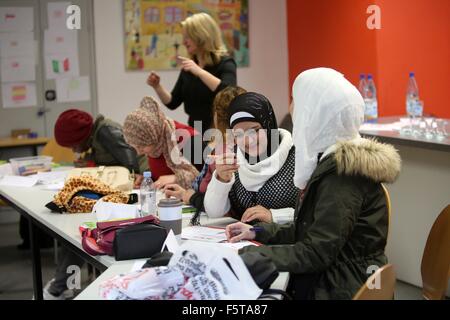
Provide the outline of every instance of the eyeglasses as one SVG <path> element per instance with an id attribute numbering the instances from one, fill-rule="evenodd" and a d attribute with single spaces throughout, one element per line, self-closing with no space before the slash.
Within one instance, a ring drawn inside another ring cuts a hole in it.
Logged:
<path id="1" fill-rule="evenodd" d="M 258 136 L 260 130 L 265 130 L 262 128 L 257 128 L 253 129 L 250 129 L 245 131 L 241 129 L 236 130 L 232 131 L 232 134 L 235 139 L 242 139 L 246 137 L 254 139 L 255 138 Z"/>

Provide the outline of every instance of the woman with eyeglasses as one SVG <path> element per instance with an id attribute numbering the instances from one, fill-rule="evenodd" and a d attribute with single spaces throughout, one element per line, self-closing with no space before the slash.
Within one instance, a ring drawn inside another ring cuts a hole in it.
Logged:
<path id="1" fill-rule="evenodd" d="M 292 220 L 295 205 L 299 190 L 295 187 L 293 182 L 295 162 L 295 153 L 291 135 L 288 131 L 278 128 L 274 112 L 270 101 L 261 94 L 249 92 L 238 96 L 232 101 L 228 109 L 228 121 L 235 144 L 230 145 L 225 153 L 215 158 L 216 169 L 208 186 L 204 201 L 205 210 L 209 217 L 219 217 L 229 214 L 233 217 L 248 223 L 261 221 L 282 223 Z"/>

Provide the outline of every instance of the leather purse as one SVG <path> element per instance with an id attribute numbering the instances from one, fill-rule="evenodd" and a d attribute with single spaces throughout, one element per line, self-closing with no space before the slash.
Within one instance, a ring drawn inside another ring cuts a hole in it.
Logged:
<path id="1" fill-rule="evenodd" d="M 115 221 L 97 222 L 97 228 L 90 230 L 85 228 L 82 232 L 82 248 L 88 253 L 92 255 L 106 255 L 114 256 L 114 240 L 118 231 L 135 225 L 154 225 L 158 226 L 159 222 L 158 218 L 152 215 L 145 217 L 125 220 Z M 161 251 L 162 244 L 161 245 L 160 249 Z"/>
<path id="2" fill-rule="evenodd" d="M 159 225 L 151 223 L 143 223 L 130 226 L 117 231 L 113 243 L 113 250 L 116 261 L 145 258 L 151 257 L 155 254 L 161 252 L 162 247 L 167 236 L 167 230 L 163 227 Z"/>

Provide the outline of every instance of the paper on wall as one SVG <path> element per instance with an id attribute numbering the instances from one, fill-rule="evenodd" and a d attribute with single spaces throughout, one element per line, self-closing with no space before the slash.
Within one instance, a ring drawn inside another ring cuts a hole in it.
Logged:
<path id="1" fill-rule="evenodd" d="M 26 31 L 34 31 L 34 12 L 33 7 L 0 7 L 0 31 L 3 32 Z"/>
<path id="2" fill-rule="evenodd" d="M 66 11 L 68 6 L 72 5 L 71 4 L 70 2 L 51 2 L 47 4 L 48 24 L 48 28 L 51 29 L 55 29 L 66 28 L 66 24 L 67 16 Z"/>
<path id="3" fill-rule="evenodd" d="M 71 76 L 79 76 L 79 66 L 78 55 L 74 53 L 62 53 L 60 54 L 53 54 L 45 56 L 46 78 L 49 80 L 54 79 L 58 79 Z"/>
<path id="4" fill-rule="evenodd" d="M 78 55 L 78 34 L 77 30 L 69 30 L 65 28 L 60 30 L 49 29 L 45 30 L 44 35 L 44 55 L 55 54 L 68 53 Z"/>
<path id="5" fill-rule="evenodd" d="M 90 101 L 90 85 L 88 76 L 84 76 L 80 77 L 62 78 L 56 82 L 57 101 L 60 102 Z"/>
<path id="6" fill-rule="evenodd" d="M 16 32 L 12 33 L 0 33 L 0 55 L 2 58 L 11 57 L 24 57 L 22 56 L 31 57 L 35 58 L 35 45 L 34 36 L 33 32 Z"/>
<path id="7" fill-rule="evenodd" d="M 13 82 L 9 83 L 2 83 L 2 99 L 4 108 L 27 107 L 32 107 L 37 105 L 36 90 L 36 84 L 32 82 Z"/>
<path id="8" fill-rule="evenodd" d="M 36 80 L 34 57 L 16 57 L 14 58 L 11 57 L 7 58 L 1 58 L 1 81 L 4 82 L 34 81 Z"/>

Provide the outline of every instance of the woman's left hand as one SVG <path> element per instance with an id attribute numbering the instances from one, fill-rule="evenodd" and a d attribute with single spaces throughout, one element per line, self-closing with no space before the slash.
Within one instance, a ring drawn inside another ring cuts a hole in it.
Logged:
<path id="1" fill-rule="evenodd" d="M 247 209 L 244 213 L 241 219 L 242 222 L 247 223 L 252 221 L 256 219 L 262 222 L 264 222 L 269 223 L 273 221 L 271 211 L 263 206 L 258 205 Z"/>
<path id="2" fill-rule="evenodd" d="M 134 187 L 135 189 L 139 189 L 141 184 L 143 180 L 143 175 L 139 174 L 136 174 L 135 177 L 134 183 Z"/>
<path id="3" fill-rule="evenodd" d="M 191 59 L 179 56 L 178 59 L 180 65 L 183 71 L 189 72 L 198 77 L 200 77 L 199 76 L 203 70 L 200 66 L 199 66 L 192 60 Z"/>
<path id="4" fill-rule="evenodd" d="M 167 185 L 176 183 L 176 176 L 174 175 L 163 175 L 165 176 L 160 176 L 159 178 L 154 184 L 156 189 L 162 189 Z"/>

